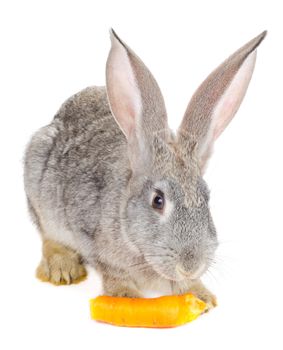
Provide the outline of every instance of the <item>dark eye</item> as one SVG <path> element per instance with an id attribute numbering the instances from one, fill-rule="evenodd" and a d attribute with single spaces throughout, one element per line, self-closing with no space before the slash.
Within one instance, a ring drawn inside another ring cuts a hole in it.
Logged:
<path id="1" fill-rule="evenodd" d="M 152 201 L 152 207 L 155 209 L 161 210 L 163 209 L 165 200 L 164 199 L 164 194 L 160 191 L 159 191 L 155 193 Z"/>

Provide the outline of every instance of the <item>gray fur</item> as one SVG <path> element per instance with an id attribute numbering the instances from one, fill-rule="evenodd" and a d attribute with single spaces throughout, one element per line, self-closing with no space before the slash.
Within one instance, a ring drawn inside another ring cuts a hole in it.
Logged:
<path id="1" fill-rule="evenodd" d="M 68 99 L 59 110 L 51 124 L 40 129 L 32 138 L 26 150 L 25 163 L 25 188 L 31 213 L 44 239 L 52 239 L 77 251 L 84 260 L 99 271 L 103 278 L 105 293 L 114 295 L 121 294 L 119 289 L 141 290 L 155 284 L 171 283 L 172 292 L 185 292 L 192 284 L 191 276 L 203 264 L 202 274 L 212 261 L 218 243 L 215 230 L 209 209 L 209 191 L 201 175 L 195 140 L 176 138 L 167 127 L 166 113 L 162 97 L 157 84 L 148 70 L 132 51 L 116 36 L 111 40 L 119 40 L 130 58 L 142 99 L 143 107 L 141 130 L 134 123 L 136 139 L 127 140 L 110 111 L 111 100 L 104 87 L 89 87 Z M 173 204 L 172 212 L 165 221 L 161 221 L 161 214 L 151 207 L 150 198 L 156 186 L 165 193 L 165 199 Z M 138 137 L 143 139 L 148 155 L 143 159 Z M 178 264 L 189 276 L 185 279 L 181 279 L 176 270 Z M 135 169 L 130 161 L 131 155 L 135 152 Z M 158 130 L 159 119 L 162 124 L 161 133 Z M 154 95 L 156 100 L 149 98 Z M 137 172 L 138 161 L 140 166 Z"/>

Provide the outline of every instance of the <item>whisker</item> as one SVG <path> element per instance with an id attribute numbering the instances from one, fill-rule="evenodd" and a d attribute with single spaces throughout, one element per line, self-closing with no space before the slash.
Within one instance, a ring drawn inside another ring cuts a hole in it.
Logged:
<path id="1" fill-rule="evenodd" d="M 150 248 L 152 247 L 160 249 L 162 252 L 167 251 L 172 253 L 172 251 L 174 255 L 177 256 L 178 256 L 178 255 L 177 251 L 173 248 L 171 247 L 167 247 L 156 245 L 149 245 L 145 244 L 146 247 L 150 247 Z"/>
<path id="2" fill-rule="evenodd" d="M 174 249 L 170 247 L 166 247 L 162 245 L 154 244 L 142 244 L 148 247 L 154 247 L 159 248 L 165 250 L 169 250 L 167 249 L 171 250 Z"/>
<path id="3" fill-rule="evenodd" d="M 236 241 L 230 240 L 226 240 L 220 239 L 219 241 L 218 239 L 218 244 L 221 245 L 226 244 L 230 244 L 231 243 L 232 244 Z"/>
<path id="4" fill-rule="evenodd" d="M 141 272 L 151 272 L 153 269 L 149 266 L 146 266 L 139 268 L 134 271 Z"/>
<path id="5" fill-rule="evenodd" d="M 218 284 L 218 281 L 210 269 L 209 267 L 206 272 L 207 276 L 208 276 L 213 279 L 213 281 L 217 282 Z"/>
<path id="6" fill-rule="evenodd" d="M 144 265 L 149 264 L 146 262 L 139 262 L 141 263 L 137 263 L 130 265 L 128 266 L 131 267 L 132 267 Z"/>
<path id="7" fill-rule="evenodd" d="M 144 254 L 145 257 L 169 257 L 174 258 L 174 256 L 169 254 Z"/>

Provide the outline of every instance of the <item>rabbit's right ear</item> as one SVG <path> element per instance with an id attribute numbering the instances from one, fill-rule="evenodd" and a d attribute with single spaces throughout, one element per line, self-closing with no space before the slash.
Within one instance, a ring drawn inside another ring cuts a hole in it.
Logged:
<path id="1" fill-rule="evenodd" d="M 110 33 L 112 46 L 108 58 L 106 68 L 106 81 L 107 93 L 111 111 L 119 126 L 125 135 L 130 146 L 129 151 L 130 160 L 135 167 L 142 167 L 141 161 L 148 163 L 150 155 L 151 137 L 158 132 L 158 136 L 165 139 L 168 133 L 167 116 L 164 101 L 160 90 L 154 78 L 146 66 L 140 59 L 117 35 L 112 29 Z"/>
<path id="2" fill-rule="evenodd" d="M 209 75 L 207 79 L 202 83 L 193 96 L 188 106 L 178 132 L 179 143 L 184 150 L 187 148 L 188 141 L 197 144 L 196 148 L 200 163 L 203 172 L 208 159 L 210 156 L 214 141 L 215 141 L 232 119 L 237 111 L 247 90 L 254 68 L 256 57 L 256 49 L 266 35 L 265 31 L 234 53 Z"/>

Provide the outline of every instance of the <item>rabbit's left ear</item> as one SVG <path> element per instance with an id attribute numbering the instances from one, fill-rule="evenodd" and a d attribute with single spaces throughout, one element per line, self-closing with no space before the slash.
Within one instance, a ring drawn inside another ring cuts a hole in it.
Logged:
<path id="1" fill-rule="evenodd" d="M 265 31 L 237 51 L 225 61 L 215 70 L 210 74 L 206 80 L 202 83 L 193 96 L 188 106 L 181 124 L 178 130 L 178 138 L 181 147 L 185 147 L 188 141 L 196 142 L 198 155 L 203 173 L 207 161 L 211 153 L 212 147 L 214 142 L 233 118 L 240 105 L 248 87 L 254 68 L 256 57 L 256 49 L 266 35 Z"/>
<path id="2" fill-rule="evenodd" d="M 164 101 L 159 87 L 152 74 L 142 61 L 117 35 L 113 30 L 110 31 L 112 46 L 108 58 L 106 68 L 106 82 L 108 98 L 112 113 L 122 131 L 126 137 L 128 144 L 129 157 L 133 168 L 137 171 L 144 169 L 149 163 L 151 159 L 151 143 L 153 135 L 157 135 L 164 140 L 167 138 L 169 130 L 167 122 L 167 116 Z"/>

